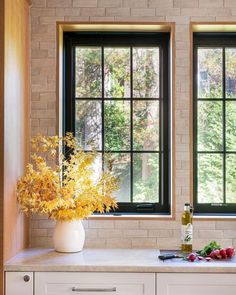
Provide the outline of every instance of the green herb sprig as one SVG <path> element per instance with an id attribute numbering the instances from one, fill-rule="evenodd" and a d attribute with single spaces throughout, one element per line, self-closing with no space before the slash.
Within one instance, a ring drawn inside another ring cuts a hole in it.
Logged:
<path id="1" fill-rule="evenodd" d="M 217 242 L 213 240 L 202 249 L 196 252 L 199 255 L 203 257 L 207 257 L 213 250 L 221 249 L 221 247 Z"/>

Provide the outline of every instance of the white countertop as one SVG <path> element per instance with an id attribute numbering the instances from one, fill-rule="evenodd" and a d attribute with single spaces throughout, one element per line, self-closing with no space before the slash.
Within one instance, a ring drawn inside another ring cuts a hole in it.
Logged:
<path id="1" fill-rule="evenodd" d="M 206 262 L 205 261 L 193 262 L 184 261 L 181 259 L 174 259 L 163 262 L 158 259 L 159 251 L 155 249 L 85 249 L 81 252 L 68 254 L 55 252 L 53 249 L 26 249 L 6 263 L 4 269 L 6 271 L 73 271 L 85 272 L 193 272 L 232 273 L 236 273 L 236 258 L 230 260 L 226 260 Z"/>

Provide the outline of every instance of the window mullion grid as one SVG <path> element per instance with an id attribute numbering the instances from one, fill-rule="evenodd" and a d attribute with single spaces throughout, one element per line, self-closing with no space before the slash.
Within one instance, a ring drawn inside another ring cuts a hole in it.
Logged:
<path id="1" fill-rule="evenodd" d="M 130 50 L 130 193 L 131 203 L 133 203 L 133 48 L 131 45 Z"/>
<path id="2" fill-rule="evenodd" d="M 223 83 L 222 88 L 223 96 L 223 113 L 222 117 L 223 123 L 223 160 L 223 203 L 226 203 L 226 116 L 225 103 L 226 105 L 225 96 L 226 88 L 225 69 L 225 47 L 223 47 L 223 61 L 222 59 L 223 65 L 223 70 L 222 68 L 223 74 Z"/>
<path id="3" fill-rule="evenodd" d="M 117 97 L 113 97 L 111 98 L 107 97 L 103 97 L 104 101 L 130 101 L 130 98 L 128 97 L 121 98 Z M 91 98 L 89 97 L 79 97 L 73 96 L 73 99 L 76 100 L 87 100 L 89 101 L 98 100 L 98 97 Z M 160 100 L 158 99 L 160 98 L 155 98 L 151 97 L 153 98 L 143 98 L 143 100 L 154 101 Z M 135 101 L 140 101 L 140 98 L 134 98 L 133 96 L 132 100 Z M 234 100 L 236 99 L 232 99 L 230 100 Z M 211 98 L 210 100 L 212 100 Z M 218 100 L 220 100 L 219 98 Z"/>

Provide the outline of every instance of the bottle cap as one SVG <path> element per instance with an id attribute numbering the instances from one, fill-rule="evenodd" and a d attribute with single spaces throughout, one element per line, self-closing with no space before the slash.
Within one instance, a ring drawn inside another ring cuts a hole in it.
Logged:
<path id="1" fill-rule="evenodd" d="M 184 206 L 185 211 L 186 210 L 190 210 L 191 208 L 191 207 L 190 203 L 185 203 Z"/>

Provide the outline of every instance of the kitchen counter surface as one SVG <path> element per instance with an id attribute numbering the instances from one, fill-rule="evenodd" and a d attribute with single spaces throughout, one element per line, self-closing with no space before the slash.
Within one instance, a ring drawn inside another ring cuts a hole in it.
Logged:
<path id="1" fill-rule="evenodd" d="M 174 259 L 163 262 L 158 259 L 159 251 L 155 249 L 85 249 L 81 252 L 68 254 L 55 252 L 53 249 L 40 249 L 27 249 L 21 252 L 16 256 L 7 262 L 4 267 L 5 271 L 69 271 L 90 272 L 162 272 L 166 273 L 177 272 L 188 272 L 211 273 L 236 273 L 236 259 L 206 262 L 205 261 L 193 262 L 184 261 L 181 259 Z"/>

